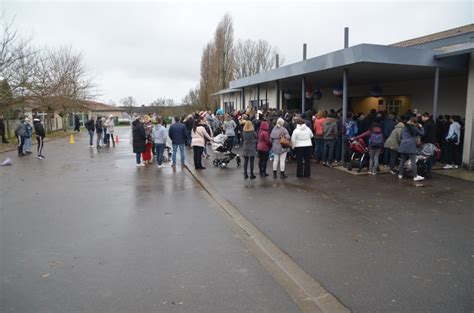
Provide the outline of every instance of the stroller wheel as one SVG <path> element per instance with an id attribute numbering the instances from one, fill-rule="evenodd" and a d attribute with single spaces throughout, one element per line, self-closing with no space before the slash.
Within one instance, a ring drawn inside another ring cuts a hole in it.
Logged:
<path id="1" fill-rule="evenodd" d="M 223 162 L 221 164 L 220 162 L 220 167 L 223 169 L 227 167 L 227 163 Z"/>
<path id="2" fill-rule="evenodd" d="M 238 155 L 236 158 L 237 167 L 238 166 L 242 165 L 241 164 L 241 159 Z"/>
<path id="3" fill-rule="evenodd" d="M 350 165 L 347 167 L 348 171 L 352 171 L 353 168 L 352 165 Z"/>
<path id="4" fill-rule="evenodd" d="M 220 160 L 216 159 L 214 160 L 213 161 L 213 166 L 218 167 L 219 165 L 219 161 Z"/>

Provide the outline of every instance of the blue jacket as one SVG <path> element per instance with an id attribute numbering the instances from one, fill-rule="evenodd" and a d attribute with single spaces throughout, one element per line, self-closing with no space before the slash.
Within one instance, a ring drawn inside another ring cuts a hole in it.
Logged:
<path id="1" fill-rule="evenodd" d="M 407 124 L 405 128 L 403 128 L 401 136 L 401 142 L 398 151 L 399 153 L 412 154 L 416 154 L 417 152 L 416 141 L 417 143 L 417 137 L 420 136 L 420 137 L 424 135 L 424 129 L 422 128 L 418 128 L 412 125 Z"/>
<path id="2" fill-rule="evenodd" d="M 398 123 L 393 119 L 391 119 L 387 118 L 382 121 L 382 125 L 384 138 L 388 138 L 395 127 L 395 125 Z"/>
<path id="3" fill-rule="evenodd" d="M 174 145 L 185 144 L 188 136 L 187 131 L 185 124 L 181 123 L 175 123 L 170 126 L 168 135 Z"/>

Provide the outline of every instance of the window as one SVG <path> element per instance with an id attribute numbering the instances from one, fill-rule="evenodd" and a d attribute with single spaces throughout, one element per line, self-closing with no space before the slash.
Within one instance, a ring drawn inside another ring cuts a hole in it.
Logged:
<path id="1" fill-rule="evenodd" d="M 397 115 L 400 115 L 401 112 L 402 102 L 401 100 L 387 100 L 385 106 L 386 111 L 389 112 L 393 112 Z"/>
<path id="2" fill-rule="evenodd" d="M 234 108 L 234 103 L 233 101 L 231 102 L 224 102 L 224 110 L 225 112 L 229 112 L 229 113 L 233 111 L 234 111 L 235 107 Z"/>

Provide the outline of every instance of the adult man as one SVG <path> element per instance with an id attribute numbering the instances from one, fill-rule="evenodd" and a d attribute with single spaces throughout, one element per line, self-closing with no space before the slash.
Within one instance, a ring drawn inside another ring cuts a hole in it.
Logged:
<path id="1" fill-rule="evenodd" d="M 80 119 L 78 115 L 76 113 L 74 116 L 74 131 L 80 132 Z"/>
<path id="2" fill-rule="evenodd" d="M 97 145 L 96 143 L 97 149 L 101 149 L 102 148 L 103 138 L 103 124 L 102 117 L 100 116 L 98 116 L 96 121 L 95 126 L 97 137 Z"/>
<path id="3" fill-rule="evenodd" d="M 334 149 L 338 134 L 338 130 L 336 118 L 336 114 L 330 114 L 326 119 L 323 125 L 324 152 L 323 153 L 323 165 L 326 166 L 331 167 L 334 159 Z"/>
<path id="4" fill-rule="evenodd" d="M 85 124 L 85 126 L 89 134 L 90 142 L 90 147 L 92 148 L 94 147 L 93 143 L 93 139 L 95 130 L 95 124 L 94 117 L 91 117 Z"/>
<path id="5" fill-rule="evenodd" d="M 26 130 L 25 119 L 22 115 L 22 117 L 20 117 L 19 122 L 16 128 L 15 129 L 15 134 L 18 139 L 18 156 L 21 157 L 25 156 L 26 154 L 23 153 L 23 149 L 25 141 L 26 134 Z"/>
<path id="6" fill-rule="evenodd" d="M 422 114 L 421 119 L 423 123 L 424 135 L 421 139 L 422 143 L 425 144 L 429 143 L 435 145 L 436 143 L 436 125 L 428 112 L 426 112 Z M 435 157 L 433 156 L 428 158 L 427 163 L 427 172 L 431 171 L 433 165 L 434 165 L 435 161 Z"/>
<path id="7" fill-rule="evenodd" d="M 179 116 L 175 116 L 175 123 L 170 126 L 169 131 L 169 138 L 171 139 L 173 148 L 172 163 L 172 167 L 176 167 L 176 154 L 179 146 L 180 154 L 181 164 L 184 168 L 185 165 L 184 146 L 188 138 L 186 125 L 182 123 L 181 124 Z"/>
<path id="8" fill-rule="evenodd" d="M 0 135 L 2 138 L 2 143 L 7 144 L 9 143 L 5 136 L 5 126 L 3 114 L 0 114 Z"/>

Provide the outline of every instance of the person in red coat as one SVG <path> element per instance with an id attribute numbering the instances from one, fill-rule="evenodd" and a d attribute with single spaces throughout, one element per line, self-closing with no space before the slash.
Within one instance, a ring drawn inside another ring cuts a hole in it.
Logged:
<path id="1" fill-rule="evenodd" d="M 271 147 L 271 144 L 269 132 L 269 125 L 267 121 L 263 121 L 260 126 L 258 137 L 257 148 L 259 159 L 259 172 L 261 177 L 267 177 L 268 175 L 266 172 L 267 164 L 269 157 L 269 151 Z"/>

